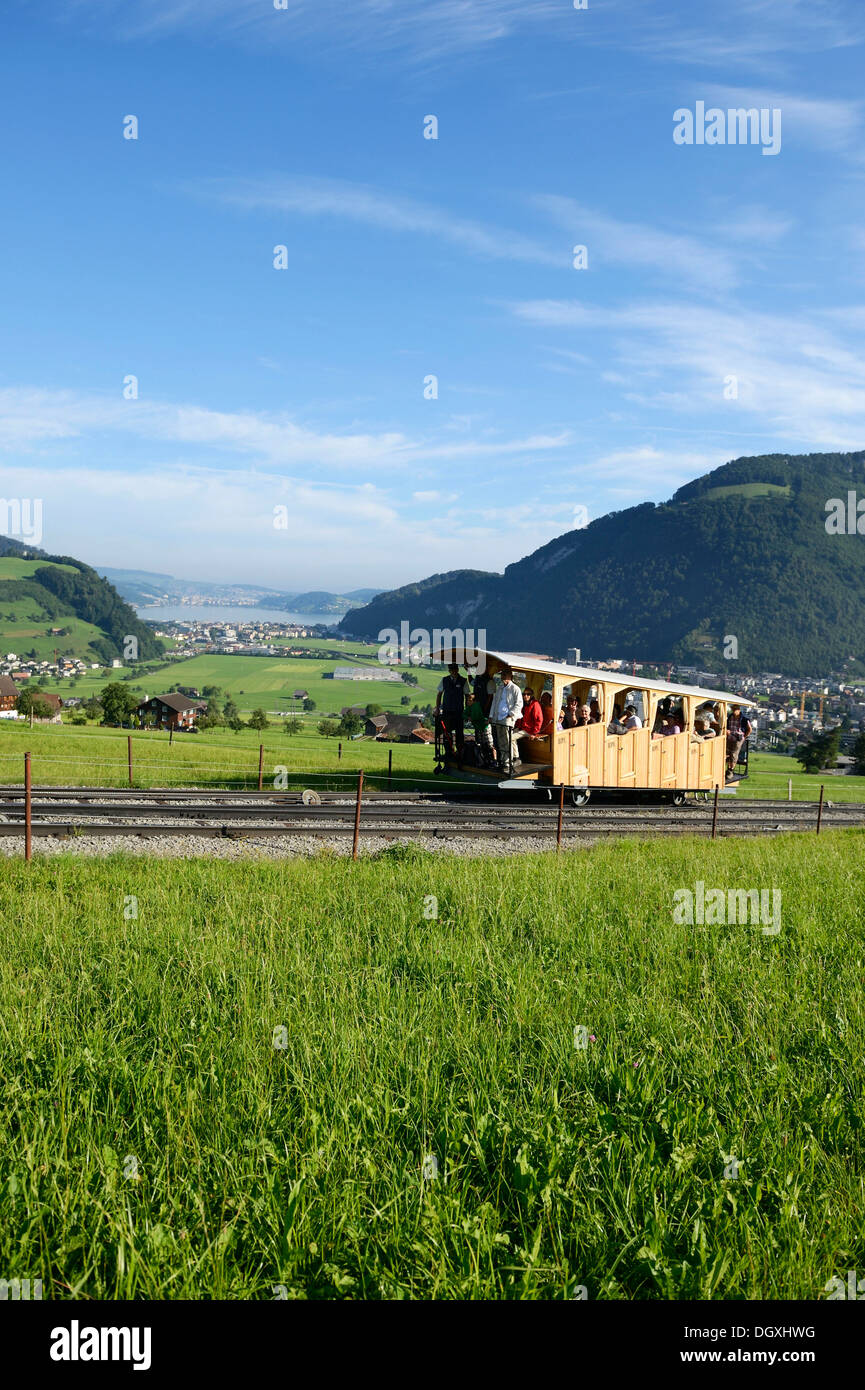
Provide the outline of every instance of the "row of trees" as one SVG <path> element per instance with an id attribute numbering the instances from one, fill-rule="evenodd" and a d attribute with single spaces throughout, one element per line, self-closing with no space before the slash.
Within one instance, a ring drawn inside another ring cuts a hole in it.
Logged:
<path id="1" fill-rule="evenodd" d="M 835 768 L 839 753 L 841 728 L 834 728 L 818 735 L 808 743 L 798 749 L 795 755 L 804 772 L 813 773 L 829 768 Z M 860 733 L 852 746 L 851 755 L 854 760 L 854 773 L 865 776 L 865 733 Z"/>

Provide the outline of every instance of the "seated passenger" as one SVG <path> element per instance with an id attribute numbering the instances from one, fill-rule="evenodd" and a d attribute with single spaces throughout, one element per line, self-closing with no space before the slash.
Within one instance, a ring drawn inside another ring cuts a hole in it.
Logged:
<path id="1" fill-rule="evenodd" d="M 569 694 L 567 698 L 562 718 L 562 727 L 565 729 L 577 727 L 578 713 L 578 706 L 576 694 Z"/>
<path id="2" fill-rule="evenodd" d="M 621 707 L 617 702 L 613 707 L 613 712 L 611 721 L 609 722 L 607 730 L 608 734 L 621 734 L 625 732 L 624 724 L 621 721 Z"/>
<path id="3" fill-rule="evenodd" d="M 540 702 L 543 715 L 543 721 L 540 732 L 541 736 L 544 737 L 552 733 L 555 725 L 552 693 L 548 691 L 543 691 Z"/>
<path id="4" fill-rule="evenodd" d="M 670 713 L 672 702 L 672 696 L 666 696 L 659 701 L 653 729 L 653 736 L 661 731 L 665 717 Z"/>
<path id="5" fill-rule="evenodd" d="M 585 727 L 590 721 L 590 710 L 588 705 L 584 703 L 578 707 L 577 727 Z"/>
<path id="6" fill-rule="evenodd" d="M 542 707 L 531 689 L 527 687 L 524 693 L 524 701 L 522 715 L 515 725 L 514 739 L 533 738 L 540 736 L 544 718 Z"/>
<path id="7" fill-rule="evenodd" d="M 697 740 L 702 741 L 716 737 L 715 730 L 713 729 L 707 715 L 699 716 L 695 719 L 694 736 Z"/>
<path id="8" fill-rule="evenodd" d="M 669 712 L 663 715 L 661 723 L 661 728 L 653 734 L 653 737 L 665 737 L 681 733 L 681 728 L 679 724 L 674 721 L 675 717 L 673 713 Z"/>
<path id="9" fill-rule="evenodd" d="M 631 731 L 643 728 L 642 719 L 637 715 L 635 706 L 631 704 L 625 707 L 623 724 L 625 731 Z"/>
<path id="10" fill-rule="evenodd" d="M 597 699 L 592 699 L 590 703 L 590 715 L 589 717 L 590 723 L 597 723 L 601 722 L 601 713 L 598 701 Z"/>

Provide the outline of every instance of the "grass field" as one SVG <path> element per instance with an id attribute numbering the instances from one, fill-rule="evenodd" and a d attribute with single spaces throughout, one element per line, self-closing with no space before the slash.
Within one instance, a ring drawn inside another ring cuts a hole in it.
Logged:
<path id="1" fill-rule="evenodd" d="M 225 864 L 123 860 L 9 862 L 0 876 L 0 1043 L 5 1081 L 0 1098 L 0 1270 L 5 1278 L 42 1278 L 45 1298 L 571 1299 L 584 1287 L 590 1299 L 820 1299 L 831 1276 L 865 1266 L 862 1066 L 865 1000 L 860 872 L 865 834 L 850 832 L 759 842 L 617 843 L 559 861 L 548 854 L 482 863 L 393 850 L 374 860 Z M 781 888 L 783 929 L 773 937 L 752 926 L 678 927 L 672 920 L 672 891 L 702 879 L 708 885 Z"/>
<path id="2" fill-rule="evenodd" d="M 289 736 L 278 726 L 262 732 L 243 730 L 236 734 L 227 729 L 176 735 L 170 746 L 168 733 L 154 731 L 133 733 L 133 773 L 135 786 L 257 786 L 259 747 L 263 742 L 265 786 L 271 785 L 279 767 L 288 769 L 288 785 L 307 784 L 318 787 L 337 787 L 355 779 L 360 768 L 371 775 L 387 770 L 389 746 L 393 751 L 394 777 L 408 777 L 412 786 L 432 777 L 433 750 L 423 745 L 388 745 L 370 740 L 342 740 L 342 758 L 338 758 L 338 740 L 322 738 L 316 731 L 314 719 L 303 734 Z M 119 786 L 128 784 L 127 733 L 95 726 L 37 725 L 31 730 L 26 724 L 0 721 L 0 783 L 22 783 L 24 751 L 31 751 L 33 785 L 92 785 Z"/>
<path id="3" fill-rule="evenodd" d="M 337 757 L 338 740 L 321 737 L 315 729 L 321 713 L 304 718 L 304 732 L 290 737 L 276 721 L 262 734 L 248 729 L 236 734 L 226 729 L 176 736 L 170 747 L 167 733 L 153 731 L 132 733 L 134 786 L 257 786 L 259 743 L 265 746 L 265 778 L 272 782 L 278 768 L 287 768 L 290 785 L 340 786 L 360 768 L 373 776 L 387 769 L 389 748 L 393 753 L 394 784 L 406 789 L 431 781 L 434 751 L 428 746 L 377 743 L 372 740 L 342 740 L 342 758 Z M 31 751 L 34 785 L 127 785 L 127 733 L 98 726 L 37 725 L 31 730 L 22 722 L 0 721 L 0 783 L 22 783 L 24 751 Z M 793 801 L 817 800 L 822 782 L 827 800 L 835 802 L 865 802 L 865 777 L 802 774 L 794 760 L 774 754 L 754 754 L 751 759 L 751 773 L 738 792 L 739 799 L 786 799 L 788 778 L 793 777 Z"/>

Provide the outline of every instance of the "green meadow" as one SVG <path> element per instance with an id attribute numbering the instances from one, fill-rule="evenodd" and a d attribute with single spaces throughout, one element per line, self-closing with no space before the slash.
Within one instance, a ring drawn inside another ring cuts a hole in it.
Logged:
<path id="1" fill-rule="evenodd" d="M 221 687 L 224 695 L 230 694 L 242 715 L 260 706 L 271 712 L 289 712 L 298 706 L 292 695 L 295 689 L 306 689 L 316 704 L 316 714 L 320 718 L 347 705 L 377 703 L 384 709 L 403 713 L 416 704 L 433 703 L 442 671 L 418 668 L 418 685 L 370 680 L 333 680 L 332 671 L 338 665 L 365 666 L 381 670 L 371 649 L 362 657 L 340 655 L 337 660 L 327 659 L 208 654 L 160 665 L 151 664 L 146 671 L 137 669 L 129 688 L 148 696 L 161 693 L 175 684 L 201 689 L 209 685 Z M 65 698 L 98 696 L 107 681 L 127 676 L 128 670 L 90 672 L 73 684 L 68 679 L 40 681 L 42 688 Z M 322 643 L 326 651 L 339 650 L 333 643 Z M 362 650 L 356 642 L 347 645 L 352 653 Z M 39 643 L 27 640 L 25 650 Z M 409 705 L 402 705 L 402 697 L 409 696 Z"/>
<path id="2" fill-rule="evenodd" d="M 61 859 L 7 862 L 0 874 L 0 1036 L 4 1081 L 0 1101 L 0 1268 L 5 1278 L 42 1278 L 45 1299 L 569 1299 L 821 1299 L 831 1277 L 865 1266 L 862 1055 L 865 1048 L 865 925 L 861 911 L 863 832 L 765 841 L 617 843 L 572 856 L 538 855 L 483 862 L 436 856 L 405 846 L 353 864 L 326 856 L 299 862 L 162 861 Z M 758 925 L 682 926 L 673 923 L 672 892 L 702 879 L 708 886 L 781 889 L 781 932 L 766 936 Z"/>
<path id="3" fill-rule="evenodd" d="M 431 783 L 434 755 L 432 746 L 329 738 L 318 735 L 317 724 L 325 710 L 302 718 L 303 732 L 290 736 L 275 717 L 266 731 L 216 729 L 196 734 L 177 734 L 171 743 L 163 731 L 133 731 L 133 785 L 140 787 L 257 787 L 259 746 L 263 744 L 265 786 L 284 768 L 290 784 L 338 788 L 354 780 L 359 769 L 370 775 L 372 785 L 380 785 L 392 751 L 394 784 L 404 790 Z M 23 782 L 23 754 L 31 751 L 34 785 L 128 785 L 127 732 L 94 725 L 35 725 L 32 730 L 23 722 L 0 721 L 0 785 Z M 792 778 L 794 801 L 817 800 L 822 782 L 827 802 L 865 802 L 865 777 L 804 774 L 792 759 L 769 753 L 752 755 L 750 774 L 737 793 L 739 799 L 787 799 L 788 779 Z M 435 779 L 436 788 L 445 785 L 444 779 Z"/>

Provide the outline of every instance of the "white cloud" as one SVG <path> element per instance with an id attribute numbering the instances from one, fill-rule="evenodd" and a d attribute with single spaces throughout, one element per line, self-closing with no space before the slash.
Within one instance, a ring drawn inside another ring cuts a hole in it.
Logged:
<path id="1" fill-rule="evenodd" d="M 729 411 L 731 425 L 758 418 L 777 438 L 806 443 L 816 447 L 861 448 L 865 434 L 865 363 L 858 342 L 852 346 L 841 341 L 822 322 L 734 307 L 724 309 L 677 302 L 634 303 L 615 308 L 599 308 L 577 301 L 540 300 L 512 305 L 518 318 L 543 328 L 578 329 L 582 346 L 608 335 L 621 365 L 663 374 L 656 393 L 630 394 L 628 399 L 645 407 L 685 412 Z M 737 378 L 738 399 L 724 400 L 725 380 L 732 375 Z"/>
<path id="2" fill-rule="evenodd" d="M 572 199 L 555 195 L 539 195 L 533 201 L 569 232 L 573 244 L 586 244 L 590 268 L 596 256 L 602 263 L 619 264 L 651 268 L 664 276 L 714 290 L 726 289 L 736 284 L 739 278 L 734 258 L 722 248 L 683 233 L 671 233 L 646 225 L 620 221 L 580 204 Z"/>
<path id="3" fill-rule="evenodd" d="M 301 427 L 284 414 L 215 411 L 198 406 L 94 397 L 81 397 L 69 392 L 54 392 L 25 388 L 0 389 L 0 447 L 21 450 L 108 432 L 131 435 L 146 441 L 210 448 L 243 459 L 253 455 L 272 466 L 317 466 L 338 469 L 395 469 L 430 460 L 516 455 L 560 448 L 568 442 L 568 434 L 531 435 L 523 439 L 435 441 L 411 438 L 398 430 L 372 434 L 338 434 Z"/>
<path id="4" fill-rule="evenodd" d="M 374 227 L 395 234 L 416 234 L 455 244 L 474 255 L 489 259 L 513 260 L 564 268 L 569 264 L 566 250 L 557 251 L 507 228 L 483 224 L 457 216 L 429 204 L 347 181 L 332 179 L 297 179 L 281 176 L 261 179 L 209 180 L 191 186 L 190 191 L 248 210 L 263 210 L 306 217 L 333 217 Z"/>
<path id="5" fill-rule="evenodd" d="M 771 88 L 746 88 L 709 84 L 697 94 L 702 96 L 704 91 L 706 103 L 724 108 L 776 108 L 781 110 L 782 149 L 792 141 L 859 157 L 861 144 L 863 104 L 860 100 L 811 98 Z"/>
<path id="6" fill-rule="evenodd" d="M 275 10 L 271 0 L 206 0 L 205 4 L 184 0 L 112 0 L 77 0 L 73 12 L 94 26 L 110 28 L 119 37 L 132 40 L 155 39 L 182 34 L 209 40 L 215 36 L 253 46 L 296 48 L 303 41 L 324 46 L 401 51 L 420 57 L 439 57 L 463 50 L 476 50 L 519 33 L 556 22 L 564 34 L 569 27 L 561 0 L 427 0 L 422 4 L 409 0 L 287 0 L 283 9 Z M 55 10 L 68 9 L 69 0 L 55 0 Z"/>

